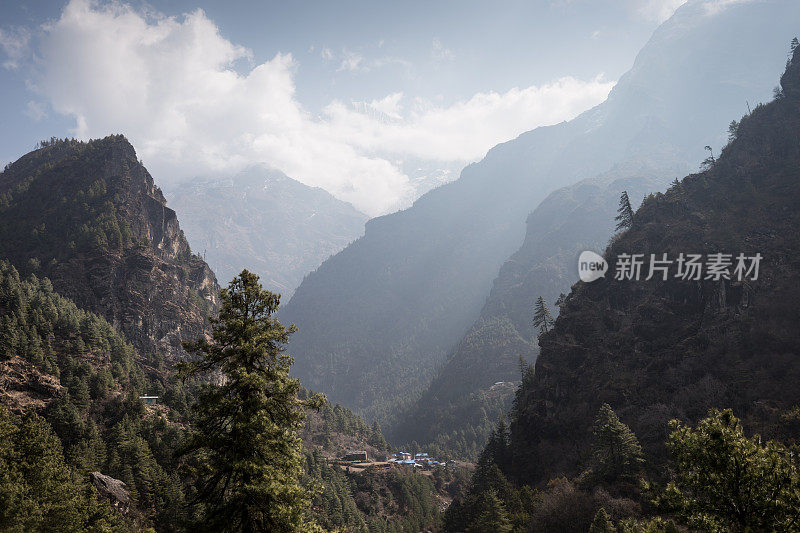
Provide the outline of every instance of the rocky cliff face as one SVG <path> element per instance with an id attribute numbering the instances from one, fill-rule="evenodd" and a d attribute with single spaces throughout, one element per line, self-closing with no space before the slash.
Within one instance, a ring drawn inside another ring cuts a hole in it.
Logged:
<path id="1" fill-rule="evenodd" d="M 759 107 L 742 119 L 732 141 L 707 171 L 688 177 L 668 191 L 646 199 L 634 218 L 633 227 L 609 246 L 606 255 L 613 273 L 591 283 L 578 283 L 569 296 L 554 329 L 540 339 L 541 349 L 533 381 L 519 392 L 512 422 L 513 477 L 524 483 L 539 483 L 558 475 L 577 473 L 588 450 L 591 420 L 602 402 L 607 402 L 638 435 L 653 466 L 663 463 L 668 420 L 672 417 L 694 422 L 712 407 L 732 407 L 746 426 L 768 438 L 781 435 L 781 413 L 799 403 L 800 337 L 797 332 L 800 262 L 800 113 L 800 53 L 798 49 L 781 80 L 783 92 L 773 103 Z M 712 254 L 717 253 L 762 255 L 758 278 L 735 276 L 732 264 L 730 279 L 708 277 L 707 269 L 699 280 L 678 278 L 675 264 L 665 281 L 660 274 L 647 281 L 614 279 L 613 270 L 621 254 L 666 254 L 674 260 L 682 253 Z"/>
<path id="2" fill-rule="evenodd" d="M 182 354 L 181 340 L 197 337 L 206 331 L 208 314 L 215 309 L 219 287 L 213 272 L 203 260 L 192 254 L 173 210 L 166 206 L 166 200 L 148 172 L 138 160 L 131 144 L 121 135 L 85 143 L 74 141 L 53 141 L 13 163 L 0 176 L 0 210 L 3 222 L 0 228 L 0 248 L 2 255 L 24 272 L 49 277 L 58 293 L 75 301 L 78 306 L 102 316 L 120 330 L 143 354 L 159 352 L 172 359 Z"/>

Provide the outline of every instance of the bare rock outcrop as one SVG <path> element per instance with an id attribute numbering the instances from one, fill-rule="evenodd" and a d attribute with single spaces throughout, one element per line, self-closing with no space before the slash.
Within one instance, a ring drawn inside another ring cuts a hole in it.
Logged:
<path id="1" fill-rule="evenodd" d="M 98 472 L 90 472 L 90 481 L 97 491 L 100 499 L 108 501 L 111 506 L 125 516 L 130 511 L 130 496 L 125 483 L 120 480 Z"/>

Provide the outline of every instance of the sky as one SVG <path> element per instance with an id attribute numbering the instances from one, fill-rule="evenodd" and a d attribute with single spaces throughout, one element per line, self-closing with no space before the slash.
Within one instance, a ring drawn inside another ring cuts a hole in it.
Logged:
<path id="1" fill-rule="evenodd" d="M 266 163 L 309 185 L 322 187 L 373 217 L 405 207 L 431 184 L 455 178 L 463 165 L 481 159 L 491 147 L 536 127 L 566 120 L 603 101 L 655 28 L 681 4 L 681 0 L 542 0 L 481 2 L 449 1 L 286 1 L 214 2 L 194 0 L 109 2 L 87 0 L 10 2 L 0 0 L 0 151 L 0 164 L 13 161 L 50 136 L 88 139 L 118 133 L 126 135 L 157 182 L 164 187 L 197 176 L 229 176 L 253 163 Z"/>

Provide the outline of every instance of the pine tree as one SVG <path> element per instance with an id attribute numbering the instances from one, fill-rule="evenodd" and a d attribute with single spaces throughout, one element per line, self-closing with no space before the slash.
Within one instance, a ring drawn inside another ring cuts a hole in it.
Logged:
<path id="1" fill-rule="evenodd" d="M 304 470 L 299 434 L 307 407 L 319 407 L 323 400 L 317 396 L 304 401 L 299 398 L 300 382 L 288 376 L 293 359 L 283 351 L 295 326 L 286 328 L 272 316 L 278 307 L 280 296 L 262 289 L 256 275 L 245 270 L 220 292 L 221 306 L 218 318 L 212 320 L 212 342 L 202 338 L 184 346 L 197 359 L 180 365 L 182 376 L 216 374 L 222 384 L 204 386 L 194 407 L 194 429 L 178 453 L 192 457 L 197 493 L 194 502 L 200 504 L 199 529 L 215 531 L 256 531 L 289 532 L 312 527 L 305 522 L 311 495 L 299 482 Z"/>
<path id="2" fill-rule="evenodd" d="M 483 493 L 480 499 L 477 519 L 467 530 L 468 533 L 483 533 L 487 532 L 500 533 L 509 533 L 512 528 L 505 505 L 494 490 L 490 489 Z"/>
<path id="3" fill-rule="evenodd" d="M 713 154 L 713 150 L 711 146 L 707 145 L 703 148 L 709 152 L 709 156 L 700 164 L 704 169 L 708 169 L 714 166 L 716 162 L 716 160 Z"/>
<path id="4" fill-rule="evenodd" d="M 737 138 L 738 132 L 739 124 L 736 120 L 732 120 L 729 124 L 728 129 L 728 143 L 733 142 Z"/>
<path id="5" fill-rule="evenodd" d="M 601 507 L 596 514 L 590 526 L 589 533 L 616 533 L 617 530 L 604 508 Z"/>
<path id="6" fill-rule="evenodd" d="M 800 45 L 800 42 L 797 37 L 794 37 L 791 41 L 790 48 L 793 53 Z"/>
<path id="7" fill-rule="evenodd" d="M 722 411 L 714 409 L 694 429 L 683 425 L 673 419 L 667 447 L 675 461 L 675 473 L 672 482 L 668 485 L 662 502 L 678 512 L 678 516 L 690 524 L 704 524 L 704 529 L 722 531 L 796 531 L 800 520 L 800 473 L 797 466 L 797 451 L 774 441 L 763 443 L 759 434 L 747 438 L 739 421 L 730 409 Z"/>
<path id="8" fill-rule="evenodd" d="M 643 456 L 642 449 L 635 435 L 628 426 L 621 422 L 610 406 L 605 403 L 600 407 L 592 428 L 593 436 L 592 460 L 594 473 L 602 480 L 612 482 L 618 479 L 632 477 L 639 473 L 643 462 Z"/>
<path id="9" fill-rule="evenodd" d="M 383 435 L 379 424 L 377 420 L 375 420 L 372 425 L 369 438 L 368 443 L 378 449 L 381 450 L 389 449 L 389 446 Z"/>
<path id="10" fill-rule="evenodd" d="M 540 335 L 548 331 L 552 327 L 554 320 L 546 305 L 545 301 L 542 296 L 539 296 L 536 302 L 534 311 L 533 324 L 534 328 L 539 328 Z"/>
<path id="11" fill-rule="evenodd" d="M 631 205 L 627 191 L 623 191 L 620 197 L 618 211 L 618 215 L 614 218 L 617 222 L 616 229 L 617 231 L 627 229 L 632 226 L 634 213 Z"/>
<path id="12" fill-rule="evenodd" d="M 54 531 L 65 532 L 122 530 L 119 517 L 114 515 L 110 507 L 98 501 L 94 490 L 86 480 L 65 463 L 60 442 L 46 421 L 34 413 L 27 413 L 21 418 L 13 417 L 4 407 L 0 405 L 0 531 Z"/>

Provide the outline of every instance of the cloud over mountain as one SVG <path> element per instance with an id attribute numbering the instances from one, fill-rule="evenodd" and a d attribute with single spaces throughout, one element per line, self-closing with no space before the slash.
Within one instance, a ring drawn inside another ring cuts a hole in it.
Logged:
<path id="1" fill-rule="evenodd" d="M 367 105 L 355 106 L 351 102 L 332 101 L 319 116 L 307 110 L 295 95 L 295 71 L 302 66 L 287 52 L 259 62 L 248 48 L 229 41 L 201 9 L 175 18 L 118 3 L 102 4 L 85 0 L 73 0 L 63 9 L 60 18 L 40 28 L 31 41 L 31 84 L 40 99 L 58 113 L 75 118 L 74 135 L 83 139 L 120 131 L 130 138 L 146 163 L 162 181 L 178 180 L 192 175 L 240 169 L 251 163 L 264 161 L 308 185 L 319 186 L 373 216 L 407 205 L 415 196 L 414 186 L 401 167 L 404 157 L 462 164 L 481 158 L 490 147 L 540 125 L 565 121 L 604 99 L 613 85 L 599 76 L 588 81 L 567 77 L 538 86 L 477 94 L 444 107 L 396 93 Z"/>

